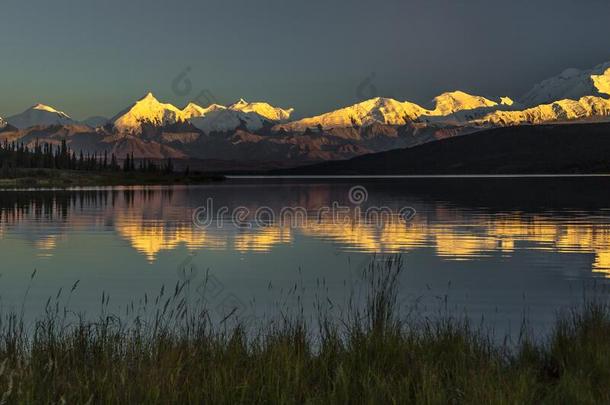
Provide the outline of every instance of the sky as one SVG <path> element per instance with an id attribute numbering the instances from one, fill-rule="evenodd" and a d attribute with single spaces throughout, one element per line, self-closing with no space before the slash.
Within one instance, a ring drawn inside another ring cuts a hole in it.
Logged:
<path id="1" fill-rule="evenodd" d="M 556 75 L 568 67 L 589 68 L 610 59 L 609 0 L 305 0 L 207 0 L 143 1 L 3 0 L 0 11 L 0 116 L 7 117 L 40 102 L 59 109 L 80 120 L 95 114 L 110 117 L 151 91 L 161 100 L 182 106 L 192 99 L 203 105 L 213 102 L 228 104 L 242 98 L 251 101 L 266 101 L 281 107 L 294 107 L 296 116 L 309 116 L 348 105 L 371 96 L 383 96 L 425 104 L 440 93 L 457 89 L 489 97 L 510 96 L 516 98 L 542 79 Z"/>

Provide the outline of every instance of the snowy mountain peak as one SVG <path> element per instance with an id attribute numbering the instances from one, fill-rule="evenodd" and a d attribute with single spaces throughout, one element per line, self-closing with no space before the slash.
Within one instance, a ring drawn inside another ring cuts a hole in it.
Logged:
<path id="1" fill-rule="evenodd" d="M 240 126 L 243 122 L 247 123 L 247 128 L 252 130 L 261 128 L 265 121 L 283 122 L 289 119 L 294 109 L 284 109 L 276 107 L 264 102 L 248 102 L 242 99 L 228 107 L 216 104 L 212 104 L 207 107 L 203 107 L 191 101 L 181 110 L 173 105 L 160 102 L 152 93 L 148 93 L 127 109 L 118 114 L 112 120 L 117 131 L 123 133 L 138 134 L 142 132 L 142 124 L 148 123 L 157 126 L 163 126 L 182 121 L 190 121 L 206 132 L 232 130 Z"/>
<path id="2" fill-rule="evenodd" d="M 68 125 L 75 124 L 76 122 L 70 118 L 67 114 L 52 107 L 40 103 L 31 107 L 19 114 L 7 118 L 8 123 L 19 129 L 37 126 Z"/>
<path id="3" fill-rule="evenodd" d="M 149 92 L 129 108 L 119 113 L 112 120 L 116 129 L 120 132 L 137 134 L 142 132 L 142 125 L 147 123 L 160 126 L 172 124 L 182 119 L 182 111 L 171 104 L 159 102 L 152 93 Z"/>
<path id="4" fill-rule="evenodd" d="M 197 110 L 201 109 L 201 110 L 205 109 L 205 108 L 193 102 L 189 102 L 185 107 L 183 110 L 193 109 L 197 109 Z"/>
<path id="5" fill-rule="evenodd" d="M 459 111 L 472 110 L 483 108 L 496 107 L 498 103 L 481 96 L 471 95 L 462 91 L 453 91 L 444 93 L 434 98 L 433 103 L 435 107 L 432 115 L 441 116 L 449 115 Z"/>
<path id="6" fill-rule="evenodd" d="M 290 117 L 294 111 L 294 108 L 284 109 L 273 106 L 265 102 L 248 102 L 243 99 L 242 99 L 228 107 L 229 109 L 246 113 L 255 113 L 271 121 L 284 122 L 290 119 Z"/>
<path id="7" fill-rule="evenodd" d="M 191 106 L 187 106 L 183 111 L 185 118 L 189 120 L 195 127 L 206 133 L 232 131 L 240 127 L 249 131 L 255 131 L 261 128 L 270 122 L 275 122 L 279 123 L 287 121 L 292 113 L 293 109 L 284 109 L 273 106 L 265 102 L 248 102 L 242 98 L 228 107 L 223 106 L 216 104 L 211 105 L 206 108 Z M 187 110 L 198 109 L 198 114 L 189 114 Z"/>
<path id="8" fill-rule="evenodd" d="M 366 126 L 378 123 L 389 125 L 402 125 L 430 112 L 416 104 L 408 102 L 401 102 L 390 98 L 376 97 L 351 106 L 317 116 L 300 120 L 277 126 L 276 129 L 280 129 L 296 131 L 304 131 L 310 128 L 321 128 L 326 130 L 336 128 L 362 126 Z"/>
<path id="9" fill-rule="evenodd" d="M 216 104 L 212 104 L 207 107 L 202 107 L 194 102 L 190 102 L 181 112 L 181 120 L 188 120 L 192 118 L 200 117 L 204 116 L 210 112 L 218 110 L 223 110 L 227 108 L 223 106 Z"/>
<path id="10" fill-rule="evenodd" d="M 530 107 L 547 104 L 566 99 L 577 100 L 586 96 L 595 96 L 608 97 L 610 94 L 610 62 L 599 65 L 591 69 L 582 70 L 571 68 L 565 70 L 558 75 L 545 80 L 537 84 L 529 91 L 521 97 L 520 102 L 524 105 Z"/>
<path id="11" fill-rule="evenodd" d="M 565 99 L 548 104 L 544 104 L 522 110 L 495 111 L 472 121 L 474 124 L 484 126 L 499 126 L 540 124 L 554 122 L 567 122 L 576 120 L 585 121 L 607 121 L 610 116 L 610 99 L 601 97 L 591 96 L 586 96 L 577 100 Z"/>
<path id="12" fill-rule="evenodd" d="M 1 117 L 0 118 L 0 129 L 2 129 L 6 127 L 7 126 L 7 122 Z"/>
<path id="13" fill-rule="evenodd" d="M 414 103 L 407 101 L 402 102 L 391 98 L 378 97 L 363 101 L 354 105 L 324 114 L 276 126 L 275 129 L 302 132 L 308 129 L 320 128 L 325 129 L 368 126 L 377 123 L 387 125 L 399 126 L 416 121 L 422 121 L 455 125 L 484 115 L 497 109 L 510 109 L 514 102 L 507 96 L 494 101 L 481 96 L 471 95 L 462 91 L 445 92 L 433 99 L 433 110 L 424 108 Z"/>
<path id="14" fill-rule="evenodd" d="M 147 100 L 154 101 L 158 102 L 158 101 L 152 92 L 148 92 L 145 96 L 140 99 L 140 101 Z"/>
<path id="15" fill-rule="evenodd" d="M 182 111 L 182 116 L 186 118 L 187 119 L 204 115 L 206 111 L 206 108 L 202 107 L 197 104 L 193 102 L 191 102 L 185 106 Z"/>
<path id="16" fill-rule="evenodd" d="M 39 103 L 31 107 L 31 109 L 43 111 L 46 111 L 52 113 L 56 113 L 64 116 L 69 118 L 69 116 L 63 112 L 57 110 L 52 107 L 48 106 L 44 104 Z"/>

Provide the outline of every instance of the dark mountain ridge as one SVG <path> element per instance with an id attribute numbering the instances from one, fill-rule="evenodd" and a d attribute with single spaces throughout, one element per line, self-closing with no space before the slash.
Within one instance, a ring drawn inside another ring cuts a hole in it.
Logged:
<path id="1" fill-rule="evenodd" d="M 596 124 L 569 124 L 503 127 L 428 143 L 410 148 L 400 149 L 366 155 L 347 160 L 327 162 L 274 172 L 275 174 L 308 175 L 426 175 L 461 174 L 507 174 L 610 173 L 610 123 L 598 123 Z"/>

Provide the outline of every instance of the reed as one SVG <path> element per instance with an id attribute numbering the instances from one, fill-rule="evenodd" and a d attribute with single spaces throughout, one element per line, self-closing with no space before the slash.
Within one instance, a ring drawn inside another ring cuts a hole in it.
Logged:
<path id="1" fill-rule="evenodd" d="M 0 325 L 0 403 L 126 403 L 169 404 L 202 403 L 210 404 L 297 403 L 427 404 L 610 403 L 610 309 L 605 303 L 593 302 L 559 317 L 553 332 L 544 341 L 532 341 L 524 336 L 517 345 L 502 345 L 467 321 L 448 317 L 433 320 L 402 316 L 397 301 L 398 276 L 403 266 L 399 257 L 382 262 L 374 262 L 366 269 L 367 291 L 361 305 L 354 301 L 341 321 L 320 309 L 316 324 L 308 322 L 298 309 L 257 325 L 234 322 L 214 323 L 205 308 L 191 303 L 185 293 L 189 287 L 179 283 L 170 295 L 164 288 L 155 299 L 143 299 L 143 305 L 154 309 L 145 315 L 135 315 L 137 311 L 122 317 L 108 314 L 108 296 L 102 296 L 102 314 L 95 322 L 82 319 L 72 320 L 64 310 L 50 300 L 43 317 L 32 326 L 26 325 L 19 314 L 5 314 Z"/>

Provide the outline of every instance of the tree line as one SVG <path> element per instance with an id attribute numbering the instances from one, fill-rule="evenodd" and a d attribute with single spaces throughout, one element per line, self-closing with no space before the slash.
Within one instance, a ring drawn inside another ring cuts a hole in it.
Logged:
<path id="1" fill-rule="evenodd" d="M 44 169 L 76 170 L 91 171 L 108 171 L 139 172 L 174 173 L 173 162 L 169 158 L 162 164 L 144 159 L 135 160 L 133 153 L 127 153 L 120 165 L 115 153 L 109 154 L 106 150 L 102 153 L 76 152 L 68 147 L 66 141 L 62 140 L 59 145 L 35 142 L 31 147 L 22 143 L 4 141 L 0 146 L 0 167 L 4 176 L 17 169 L 29 169 L 33 168 Z"/>

